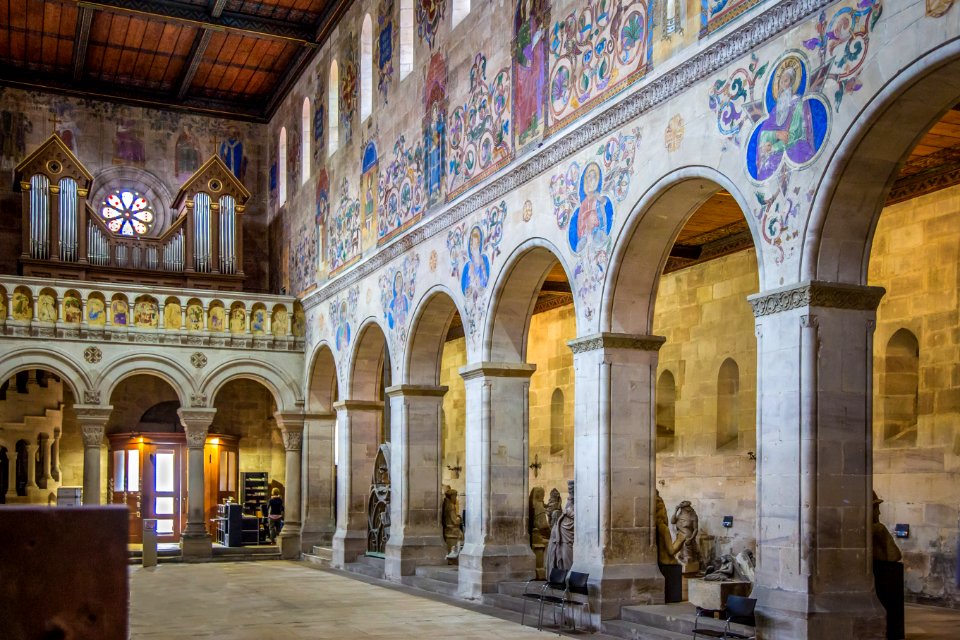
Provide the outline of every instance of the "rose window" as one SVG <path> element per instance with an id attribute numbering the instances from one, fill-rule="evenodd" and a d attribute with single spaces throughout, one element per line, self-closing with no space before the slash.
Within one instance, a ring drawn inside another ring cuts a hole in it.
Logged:
<path id="1" fill-rule="evenodd" d="M 111 193 L 102 204 L 101 215 L 111 232 L 125 236 L 140 236 L 148 233 L 154 220 L 155 215 L 146 199 L 134 191 L 123 189 Z"/>

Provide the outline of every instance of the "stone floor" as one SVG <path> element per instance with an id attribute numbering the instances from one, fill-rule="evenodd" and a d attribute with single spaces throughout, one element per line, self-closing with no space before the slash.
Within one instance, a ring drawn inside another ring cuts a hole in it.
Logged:
<path id="1" fill-rule="evenodd" d="M 171 638 L 229 638 L 233 640 L 312 639 L 367 639 L 386 640 L 455 637 L 459 640 L 545 637 L 534 629 L 452 605 L 309 568 L 299 563 L 277 561 L 266 563 L 220 563 L 163 565 L 147 569 L 132 567 L 130 573 L 130 636 L 131 640 Z"/>
<path id="2" fill-rule="evenodd" d="M 465 640 L 488 638 L 543 638 L 535 629 L 520 627 L 516 622 L 481 613 L 472 605 L 457 606 L 443 602 L 439 597 L 422 597 L 401 586 L 388 588 L 293 562 L 278 561 L 258 563 L 218 563 L 162 565 L 152 568 L 130 567 L 130 639 L 229 638 L 236 640 L 261 640 L 307 638 L 319 640 L 336 638 L 389 640 L 450 637 Z M 946 640 L 959 637 L 960 611 L 908 604 L 906 608 L 907 640 Z"/>

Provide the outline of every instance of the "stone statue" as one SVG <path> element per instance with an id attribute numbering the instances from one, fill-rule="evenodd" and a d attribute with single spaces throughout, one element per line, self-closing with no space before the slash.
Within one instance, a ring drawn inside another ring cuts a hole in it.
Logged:
<path id="1" fill-rule="evenodd" d="M 672 548 L 677 559 L 685 566 L 687 571 L 699 571 L 700 553 L 697 538 L 699 531 L 699 519 L 690 502 L 685 500 L 678 504 L 670 521 L 676 528 L 677 537 L 673 542 Z"/>
<path id="2" fill-rule="evenodd" d="M 562 512 L 562 505 L 560 492 L 555 487 L 551 490 L 549 499 L 546 505 L 546 510 L 549 520 L 549 527 L 552 529 Z"/>
<path id="3" fill-rule="evenodd" d="M 736 574 L 739 579 L 751 582 L 755 582 L 755 558 L 753 552 L 749 549 L 744 549 L 735 557 L 736 569 Z"/>
<path id="4" fill-rule="evenodd" d="M 445 486 L 442 512 L 443 530 L 443 535 L 448 551 L 448 558 L 456 558 L 463 539 L 463 533 L 461 529 L 462 520 L 459 512 L 458 501 L 458 492 L 451 487 Z"/>
<path id="5" fill-rule="evenodd" d="M 537 486 L 531 490 L 529 506 L 530 543 L 535 555 L 537 576 L 541 580 L 544 576 L 544 556 L 546 547 L 548 543 L 551 531 L 550 521 L 544 501 L 544 487 Z"/>
<path id="6" fill-rule="evenodd" d="M 574 481 L 568 481 L 568 500 L 563 511 L 559 516 L 552 528 L 546 551 L 545 564 L 547 578 L 554 567 L 570 571 L 572 566 L 574 537 Z"/>
<path id="7" fill-rule="evenodd" d="M 901 552 L 892 536 L 889 532 L 885 525 L 880 522 L 880 505 L 883 501 L 874 490 L 873 497 L 872 530 L 873 552 L 873 560 L 878 561 L 899 562 L 902 557 Z"/>
<path id="8" fill-rule="evenodd" d="M 658 563 L 662 565 L 675 565 L 679 564 L 676 557 L 676 552 L 670 531 L 668 522 L 668 518 L 665 505 L 658 491 L 656 493 L 656 510 L 655 514 L 657 547 L 658 551 Z"/>
<path id="9" fill-rule="evenodd" d="M 734 556 L 729 554 L 723 554 L 720 559 L 718 567 L 712 565 L 707 567 L 707 573 L 703 578 L 707 581 L 728 581 L 734 578 L 736 571 L 736 566 Z"/>

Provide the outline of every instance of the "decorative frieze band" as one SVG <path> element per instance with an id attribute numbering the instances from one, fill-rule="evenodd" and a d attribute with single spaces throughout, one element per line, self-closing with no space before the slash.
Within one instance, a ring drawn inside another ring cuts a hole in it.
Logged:
<path id="1" fill-rule="evenodd" d="M 820 307 L 852 310 L 875 311 L 885 293 L 885 288 L 878 287 L 814 281 L 807 281 L 799 284 L 765 293 L 755 294 L 748 297 L 755 316 L 760 317 L 808 307 Z"/>
<path id="2" fill-rule="evenodd" d="M 652 335 L 641 335 L 605 332 L 586 336 L 569 341 L 568 345 L 574 354 L 602 350 L 629 350 L 658 351 L 665 342 L 665 337 Z"/>
<path id="3" fill-rule="evenodd" d="M 622 99 L 614 99 L 607 108 L 585 122 L 581 120 L 572 123 L 565 134 L 557 136 L 513 166 L 507 165 L 497 177 L 481 183 L 420 226 L 415 228 L 341 276 L 318 288 L 303 301 L 305 308 L 311 308 L 380 269 L 391 261 L 491 203 L 504 198 L 511 192 L 604 137 L 748 54 L 754 49 L 775 36 L 791 28 L 831 4 L 835 0 L 787 0 L 779 3 L 716 40 L 705 50 L 646 84 L 628 92 Z"/>

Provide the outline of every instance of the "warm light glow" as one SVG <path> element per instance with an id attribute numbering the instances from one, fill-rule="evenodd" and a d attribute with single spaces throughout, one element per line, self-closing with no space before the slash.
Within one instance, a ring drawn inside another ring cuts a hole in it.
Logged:
<path id="1" fill-rule="evenodd" d="M 215 446 L 219 445 L 219 438 L 212 438 L 209 443 L 210 444 Z"/>

